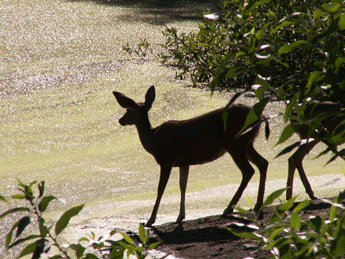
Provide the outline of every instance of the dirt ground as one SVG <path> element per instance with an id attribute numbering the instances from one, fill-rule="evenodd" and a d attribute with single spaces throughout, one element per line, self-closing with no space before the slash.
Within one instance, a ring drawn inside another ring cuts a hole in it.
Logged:
<path id="1" fill-rule="evenodd" d="M 234 222 L 241 222 L 236 215 L 244 215 L 240 213 L 235 213 L 235 216 L 224 217 L 220 216 L 212 216 L 183 222 L 181 225 L 174 223 L 168 223 L 153 227 L 153 231 L 162 239 L 163 243 L 158 249 L 169 255 L 171 254 L 178 258 L 192 259 L 197 258 L 229 258 L 233 259 L 250 257 L 258 259 L 265 259 L 271 256 L 270 252 L 252 247 L 255 243 L 248 239 L 238 238 L 225 228 Z M 302 213 L 307 217 L 313 215 L 318 215 L 328 219 L 329 216 L 330 204 L 315 199 Z M 264 216 L 262 220 L 265 225 L 273 214 L 275 206 L 271 206 L 264 210 Z"/>

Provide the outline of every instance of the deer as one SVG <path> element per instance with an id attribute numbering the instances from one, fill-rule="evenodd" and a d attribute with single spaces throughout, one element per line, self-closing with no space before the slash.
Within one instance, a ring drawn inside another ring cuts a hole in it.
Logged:
<path id="1" fill-rule="evenodd" d="M 223 217 L 231 214 L 251 178 L 256 173 L 250 163 L 251 162 L 259 168 L 260 176 L 257 200 L 254 209 L 257 213 L 263 203 L 267 170 L 268 168 L 268 161 L 259 154 L 254 148 L 253 144 L 259 132 L 260 124 L 264 121 L 266 122 L 266 139 L 269 135 L 269 126 L 267 120 L 258 121 L 255 126 L 244 132 L 239 136 L 235 136 L 241 131 L 251 107 L 243 104 L 232 104 L 228 109 L 227 129 L 225 131 L 222 116 L 223 108 L 221 108 L 191 119 L 183 120 L 169 120 L 156 127 L 152 128 L 149 118 L 148 113 L 155 99 L 155 87 L 151 86 L 147 91 L 144 103 L 138 103 L 121 93 L 114 91 L 113 93 L 120 106 L 126 109 L 126 113 L 119 119 L 119 123 L 123 126 L 130 125 L 135 125 L 142 145 L 147 152 L 153 155 L 160 168 L 160 174 L 156 200 L 151 215 L 146 224 L 147 228 L 151 226 L 155 223 L 159 206 L 165 189 L 173 167 L 179 167 L 179 183 L 181 196 L 180 203 L 180 210 L 176 222 L 180 225 L 185 218 L 185 197 L 190 165 L 204 164 L 216 160 L 228 152 L 237 166 L 240 170 L 242 174 L 242 180 L 235 194 L 227 207 L 223 213 Z"/>
<path id="2" fill-rule="evenodd" d="M 288 174 L 286 196 L 287 201 L 292 198 L 293 190 L 293 184 L 294 174 L 297 169 L 307 194 L 309 195 L 310 199 L 314 200 L 318 198 L 314 194 L 303 167 L 303 160 L 308 153 L 321 141 L 321 139 L 316 130 L 312 130 L 310 126 L 306 124 L 292 126 L 298 135 L 301 140 L 298 149 L 289 157 L 288 162 Z M 341 107 L 336 103 L 328 101 L 321 102 L 314 102 L 309 105 L 304 112 L 304 116 L 308 119 L 309 118 L 315 118 L 323 113 L 327 113 L 329 115 L 321 121 L 321 125 L 327 132 L 332 133 L 336 128 L 344 119 L 344 117 L 335 115 L 339 113 Z M 291 119 L 292 124 L 298 122 L 296 119 Z"/>

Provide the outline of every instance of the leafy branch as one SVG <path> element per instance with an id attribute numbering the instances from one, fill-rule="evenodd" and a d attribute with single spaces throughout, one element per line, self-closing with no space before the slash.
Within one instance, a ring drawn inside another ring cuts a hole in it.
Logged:
<path id="1" fill-rule="evenodd" d="M 84 204 L 73 207 L 63 213 L 55 224 L 49 226 L 46 221 L 43 215 L 51 202 L 58 198 L 50 195 L 44 196 L 45 188 L 45 181 L 38 183 L 35 181 L 27 185 L 19 181 L 19 193 L 12 196 L 13 200 L 25 200 L 28 204 L 28 206 L 17 207 L 7 210 L 0 215 L 0 219 L 11 215 L 16 218 L 20 214 L 24 214 L 21 218 L 14 223 L 6 237 L 5 245 L 8 250 L 23 244 L 27 245 L 20 251 L 18 258 L 29 255 L 34 259 L 39 258 L 44 254 L 48 254 L 52 247 L 57 247 L 58 253 L 53 255 L 49 254 L 50 258 L 85 258 L 124 258 L 125 256 L 134 255 L 139 259 L 145 258 L 148 254 L 148 250 L 153 249 L 161 243 L 160 239 L 157 237 L 152 238 L 142 224 L 139 227 L 139 242 L 133 237 L 121 231 L 113 230 L 107 238 L 102 237 L 96 238 L 95 234 L 91 233 L 91 238 L 81 237 L 77 243 L 73 243 L 67 246 L 67 248 L 60 243 L 58 238 L 67 227 L 71 219 L 79 214 L 83 208 Z M 24 231 L 33 222 L 37 222 L 38 229 L 37 233 L 24 236 Z M 123 236 L 123 240 L 113 240 L 109 238 L 118 232 Z M 5 197 L 0 195 L 1 201 L 5 202 L 9 201 Z M 32 187 L 37 184 L 37 193 Z"/>
<path id="2" fill-rule="evenodd" d="M 345 241 L 345 208 L 344 204 L 345 198 L 345 191 L 342 191 L 334 201 L 323 199 L 322 201 L 330 205 L 330 213 L 328 219 L 318 216 L 303 217 L 302 212 L 310 204 L 310 200 L 305 200 L 299 203 L 295 203 L 296 197 L 290 199 L 283 203 L 275 210 L 273 215 L 266 226 L 258 220 L 257 215 L 253 214 L 252 211 L 247 211 L 241 208 L 236 208 L 249 216 L 244 217 L 246 223 L 232 223 L 227 229 L 238 237 L 252 239 L 256 244 L 257 248 L 271 251 L 273 258 L 308 258 L 312 259 L 317 258 L 342 258 L 345 254 L 344 239 Z M 273 203 L 286 189 L 280 189 L 270 194 L 261 209 Z"/>

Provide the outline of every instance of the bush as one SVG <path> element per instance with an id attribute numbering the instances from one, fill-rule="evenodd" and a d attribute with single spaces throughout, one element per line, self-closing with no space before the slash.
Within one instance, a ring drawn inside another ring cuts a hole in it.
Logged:
<path id="1" fill-rule="evenodd" d="M 208 15 L 204 22 L 199 24 L 198 32 L 188 34 L 180 33 L 174 28 L 166 28 L 164 32 L 166 41 L 161 47 L 165 50 L 157 54 L 163 62 L 176 65 L 181 71 L 180 76 L 189 75 L 194 85 L 206 85 L 212 90 L 219 90 L 254 91 L 264 109 L 268 101 L 283 101 L 286 105 L 284 120 L 290 123 L 282 133 L 279 143 L 286 141 L 293 133 L 293 128 L 297 128 L 304 124 L 311 126 L 311 132 L 317 129 L 320 139 L 329 146 L 321 155 L 331 151 L 335 153 L 331 161 L 339 156 L 345 159 L 345 149 L 337 151 L 338 147 L 345 142 L 345 121 L 333 132 L 328 132 L 319 122 L 328 117 L 327 113 L 313 117 L 305 116 L 304 111 L 316 102 L 323 101 L 331 101 L 339 104 L 337 115 L 345 117 L 345 10 L 343 0 L 333 0 L 329 2 L 309 0 L 304 1 L 296 0 L 281 1 L 277 0 L 230 0 L 221 2 L 219 14 L 215 15 Z M 134 52 L 138 54 L 148 52 L 150 45 L 146 40 L 139 44 Z M 126 50 L 131 53 L 131 49 L 127 46 Z"/>
<path id="2" fill-rule="evenodd" d="M 310 204 L 310 200 L 304 200 L 295 207 L 295 197 L 281 204 L 269 221 L 268 225 L 264 226 L 252 212 L 247 212 L 250 216 L 243 218 L 249 223 L 245 224 L 239 224 L 233 223 L 228 229 L 234 234 L 243 238 L 248 238 L 256 241 L 258 249 L 263 249 L 271 251 L 273 258 L 299 258 L 303 259 L 326 258 L 342 258 L 345 254 L 345 206 L 341 203 L 345 201 L 345 191 L 341 191 L 334 202 L 324 199 L 323 201 L 331 204 L 329 219 L 326 219 L 319 216 L 313 216 L 308 218 L 304 218 L 301 212 L 305 208 Z M 261 209 L 270 204 L 280 196 L 286 189 L 280 189 L 269 195 Z M 244 211 L 240 207 L 239 210 Z"/>
<path id="3" fill-rule="evenodd" d="M 53 255 L 49 254 L 49 258 L 81 258 L 85 259 L 112 258 L 120 259 L 130 255 L 134 255 L 139 259 L 146 258 L 148 250 L 152 249 L 161 243 L 159 238 L 150 236 L 144 226 L 140 224 L 137 238 L 117 230 L 110 231 L 109 237 L 96 237 L 94 233 L 90 233 L 90 237 L 83 237 L 79 238 L 78 243 L 74 243 L 67 245 L 59 243 L 59 237 L 62 232 L 68 225 L 71 218 L 79 214 L 85 204 L 76 206 L 64 212 L 55 224 L 47 223 L 43 215 L 50 203 L 57 198 L 51 195 L 45 196 L 45 185 L 44 181 L 37 184 L 37 195 L 32 188 L 37 182 L 33 182 L 27 185 L 19 181 L 19 189 L 20 193 L 12 196 L 13 200 L 23 200 L 28 203 L 28 206 L 16 207 L 8 210 L 0 215 L 0 219 L 10 215 L 17 217 L 19 212 L 24 214 L 11 228 L 6 237 L 6 249 L 17 248 L 22 244 L 26 245 L 21 251 L 18 258 L 31 254 L 32 258 L 40 258 L 43 254 L 47 254 L 53 246 L 59 251 Z M 37 232 L 22 237 L 23 232 L 29 225 L 33 225 Z M 122 240 L 113 240 L 109 238 L 119 232 L 123 238 Z M 4 197 L 0 195 L 0 200 L 7 201 Z"/>

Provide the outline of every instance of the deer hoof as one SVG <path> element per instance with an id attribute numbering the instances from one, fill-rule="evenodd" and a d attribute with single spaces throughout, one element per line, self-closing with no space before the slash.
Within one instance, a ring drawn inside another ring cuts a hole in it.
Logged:
<path id="1" fill-rule="evenodd" d="M 222 215 L 224 217 L 225 217 L 232 213 L 233 211 L 233 209 L 232 208 L 228 208 L 226 209 L 225 209 Z"/>
<path id="2" fill-rule="evenodd" d="M 176 221 L 176 223 L 181 224 L 185 217 L 186 216 L 183 216 L 179 215 Z"/>
<path id="3" fill-rule="evenodd" d="M 149 219 L 145 225 L 146 227 L 150 227 L 154 224 L 155 220 Z"/>

